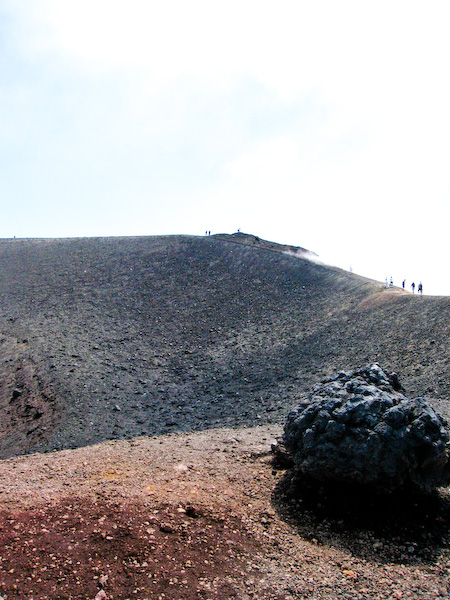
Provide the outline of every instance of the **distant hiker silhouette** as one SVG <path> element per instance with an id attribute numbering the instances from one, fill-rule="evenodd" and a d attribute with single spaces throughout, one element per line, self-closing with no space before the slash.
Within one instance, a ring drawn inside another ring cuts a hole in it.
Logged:
<path id="1" fill-rule="evenodd" d="M 385 281 L 385 288 L 388 288 L 388 279 L 386 276 Z"/>
<path id="2" fill-rule="evenodd" d="M 423 292 L 423 286 L 421 282 L 420 282 L 418 286 L 418 293 L 422 294 Z"/>
<path id="3" fill-rule="evenodd" d="M 414 281 L 411 285 L 412 292 L 414 295 L 415 289 L 415 285 Z"/>
<path id="4" fill-rule="evenodd" d="M 393 279 L 391 276 L 390 281 L 390 287 L 393 287 Z"/>
<path id="5" fill-rule="evenodd" d="M 405 289 L 406 280 L 404 279 L 402 283 L 402 288 Z"/>

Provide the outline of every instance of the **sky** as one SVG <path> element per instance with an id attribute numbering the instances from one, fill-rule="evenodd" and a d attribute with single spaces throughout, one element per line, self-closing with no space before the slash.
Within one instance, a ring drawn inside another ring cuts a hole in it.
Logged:
<path id="1" fill-rule="evenodd" d="M 0 237 L 65 237 L 232 233 L 239 229 L 272 241 L 300 246 L 318 254 L 324 261 L 380 281 L 392 276 L 396 285 L 423 282 L 424 293 L 450 295 L 447 205 L 450 199 L 450 35 L 450 5 L 447 1 L 321 0 L 0 0 Z"/>

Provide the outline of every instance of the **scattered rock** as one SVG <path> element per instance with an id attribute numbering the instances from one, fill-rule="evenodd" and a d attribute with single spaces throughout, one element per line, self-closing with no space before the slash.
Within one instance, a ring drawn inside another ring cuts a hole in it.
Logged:
<path id="1" fill-rule="evenodd" d="M 275 467 L 280 469 L 293 467 L 295 463 L 292 456 L 288 450 L 284 441 L 284 437 L 279 437 L 276 442 L 271 445 L 271 450 L 274 456 L 273 463 Z"/>
<path id="2" fill-rule="evenodd" d="M 22 390 L 17 388 L 13 390 L 12 395 L 12 399 L 14 400 L 18 398 L 22 395 Z"/>
<path id="3" fill-rule="evenodd" d="M 185 510 L 186 515 L 189 517 L 193 518 L 197 518 L 200 516 L 200 512 L 198 508 L 194 506 L 190 505 L 188 505 Z"/>
<path id="4" fill-rule="evenodd" d="M 176 465 L 175 464 L 174 469 L 175 471 L 181 474 L 186 473 L 189 471 L 189 467 L 186 465 L 182 463 L 180 463 Z"/>
<path id="5" fill-rule="evenodd" d="M 282 441 L 291 457 L 298 472 L 321 481 L 335 481 L 362 484 L 384 492 L 410 485 L 427 491 L 450 483 L 449 444 L 450 436 L 446 421 L 436 413 L 424 399 L 409 399 L 404 395 L 397 375 L 384 370 L 376 363 L 348 373 L 342 372 L 318 385 L 288 416 Z"/>

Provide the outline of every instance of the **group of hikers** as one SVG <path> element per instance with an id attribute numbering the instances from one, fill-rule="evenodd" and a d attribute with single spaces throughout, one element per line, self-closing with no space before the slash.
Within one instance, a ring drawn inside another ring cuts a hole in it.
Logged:
<path id="1" fill-rule="evenodd" d="M 385 286 L 386 288 L 395 286 L 394 285 L 393 280 L 392 276 L 389 281 L 388 283 L 388 278 L 385 279 Z M 422 282 L 420 282 L 417 287 L 417 292 L 421 294 L 423 294 L 423 286 Z M 411 290 L 414 295 L 415 291 L 416 286 L 415 282 L 411 282 Z M 406 284 L 406 280 L 405 278 L 402 282 L 402 289 L 405 290 Z"/>

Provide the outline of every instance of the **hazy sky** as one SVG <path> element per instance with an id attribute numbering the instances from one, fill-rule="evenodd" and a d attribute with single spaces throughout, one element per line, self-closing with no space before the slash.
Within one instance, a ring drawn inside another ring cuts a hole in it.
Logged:
<path id="1" fill-rule="evenodd" d="M 245 231 L 273 241 L 306 247 L 331 262 L 378 280 L 393 275 L 395 283 L 423 280 L 425 293 L 450 294 L 448 235 L 450 143 L 450 5 L 447 0 L 420 2 L 388 0 L 323 1 L 205 0 L 0 0 L 0 237 L 42 237 L 187 234 Z"/>

